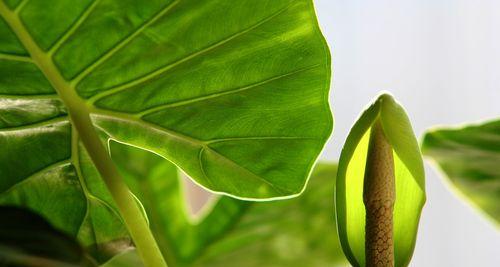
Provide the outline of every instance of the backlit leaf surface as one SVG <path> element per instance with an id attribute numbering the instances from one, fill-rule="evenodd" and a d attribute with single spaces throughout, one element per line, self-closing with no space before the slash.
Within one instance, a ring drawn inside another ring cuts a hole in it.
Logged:
<path id="1" fill-rule="evenodd" d="M 27 206 L 48 218 L 52 224 L 80 240 L 83 245 L 95 248 L 94 256 L 103 260 L 129 246 L 128 236 L 111 198 L 80 142 L 82 136 L 69 119 L 68 110 L 89 110 L 93 124 L 104 141 L 111 139 L 148 149 L 164 156 L 188 173 L 196 182 L 211 190 L 251 199 L 279 198 L 297 194 L 303 189 L 310 171 L 332 128 L 332 117 L 327 103 L 330 74 L 330 60 L 328 50 L 318 27 L 311 0 L 245 0 L 241 1 L 219 0 L 83 0 L 79 1 L 63 0 L 0 0 L 0 204 Z M 71 102 L 63 103 L 56 91 L 67 93 Z"/>

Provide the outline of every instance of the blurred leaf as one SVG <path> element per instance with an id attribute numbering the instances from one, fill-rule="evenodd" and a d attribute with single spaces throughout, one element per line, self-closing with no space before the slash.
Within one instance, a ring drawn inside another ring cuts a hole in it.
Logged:
<path id="1" fill-rule="evenodd" d="M 319 164 L 314 170 L 308 186 L 304 193 L 297 198 L 270 202 L 248 202 L 224 196 L 218 197 L 205 211 L 203 217 L 193 220 L 186 210 L 185 198 L 181 189 L 180 177 L 176 167 L 161 157 L 140 149 L 111 142 L 112 157 L 120 168 L 132 190 L 144 204 L 154 233 L 162 250 L 169 262 L 169 266 L 230 266 L 236 263 L 240 267 L 270 266 L 274 267 L 315 266 L 319 267 L 341 265 L 346 263 L 340 248 L 334 222 L 332 197 L 334 189 L 336 166 L 332 164 Z M 130 257 L 131 251 L 116 258 Z"/>
<path id="2" fill-rule="evenodd" d="M 396 200 L 393 213 L 393 230 L 395 263 L 396 267 L 407 266 L 413 253 L 421 210 L 425 202 L 424 170 L 420 151 L 409 120 L 403 108 L 389 95 L 383 94 L 370 106 L 363 113 L 351 129 L 343 148 L 340 159 L 337 176 L 336 195 L 336 201 L 337 221 L 342 248 L 353 266 L 365 266 L 365 207 L 363 201 L 363 195 L 364 175 L 371 127 L 375 120 L 380 119 L 385 136 L 393 149 L 396 185 Z"/>
<path id="3" fill-rule="evenodd" d="M 462 126 L 457 128 L 448 128 L 434 129 L 430 130 L 425 134 L 422 149 L 423 153 L 433 159 L 444 173 L 454 187 L 477 208 L 482 211 L 495 222 L 496 226 L 500 226 L 500 119 L 479 124 Z"/>
<path id="4" fill-rule="evenodd" d="M 74 239 L 58 230 L 49 224 L 44 218 L 33 212 L 23 208 L 7 206 L 0 206 L 0 213 L 2 217 L 0 221 L 0 266 L 11 267 L 66 267 L 95 266 L 86 256 L 83 249 Z"/>

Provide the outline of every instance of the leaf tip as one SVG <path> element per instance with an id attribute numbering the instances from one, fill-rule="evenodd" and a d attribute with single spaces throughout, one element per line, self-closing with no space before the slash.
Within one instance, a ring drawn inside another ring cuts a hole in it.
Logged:
<path id="1" fill-rule="evenodd" d="M 377 101 L 382 102 L 394 102 L 394 96 L 388 91 L 384 90 L 380 92 L 377 98 Z"/>

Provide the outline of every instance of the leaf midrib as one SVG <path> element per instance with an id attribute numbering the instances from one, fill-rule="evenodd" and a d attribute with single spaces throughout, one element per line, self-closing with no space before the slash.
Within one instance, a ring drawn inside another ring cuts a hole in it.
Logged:
<path id="1" fill-rule="evenodd" d="M 90 120 L 88 109 L 86 105 L 76 93 L 76 92 L 69 82 L 64 79 L 59 70 L 55 65 L 50 54 L 45 53 L 36 43 L 26 29 L 18 16 L 19 7 L 14 11 L 10 10 L 3 1 L 0 1 L 0 15 L 6 22 L 28 52 L 33 61 L 51 84 L 62 101 L 69 111 L 72 124 L 72 135 L 71 156 L 68 160 L 75 166 L 80 183 L 86 199 L 86 213 L 83 217 L 77 233 L 79 235 L 80 230 L 88 214 L 90 208 L 89 203 L 90 198 L 96 199 L 102 203 L 104 202 L 90 193 L 87 188 L 79 170 L 78 161 L 74 156 L 78 157 L 78 147 L 77 149 L 79 134 L 75 127 L 89 131 L 95 135 L 86 136 L 94 146 L 101 143 L 94 131 L 93 126 Z M 111 209 L 112 213 L 116 216 L 116 211 L 110 208 L 108 204 L 104 206 Z M 117 217 L 122 220 L 121 216 Z M 93 231 L 95 239 L 95 231 Z M 59 120 L 59 117 L 54 120 Z"/>
<path id="2" fill-rule="evenodd" d="M 27 50 L 34 62 L 39 68 L 52 85 L 59 96 L 69 111 L 72 123 L 76 126 L 77 129 L 82 129 L 95 132 L 94 127 L 90 120 L 80 119 L 86 117 L 90 118 L 91 113 L 107 116 L 116 117 L 141 124 L 141 126 L 147 125 L 150 128 L 170 134 L 185 141 L 210 150 L 226 160 L 230 160 L 208 146 L 206 142 L 196 139 L 168 129 L 147 123 L 145 121 L 131 117 L 126 113 L 116 112 L 98 108 L 81 98 L 76 92 L 75 84 L 71 81 L 65 79 L 53 61 L 51 53 L 44 52 L 33 39 L 27 30 L 24 26 L 17 13 L 9 10 L 7 6 L 0 0 L 0 14 L 5 20 Z M 257 24 L 258 26 L 281 13 L 291 6 L 291 3 Z M 273 184 L 266 179 L 235 163 L 238 166 L 252 174 L 252 176 L 267 184 Z M 280 188 L 278 193 L 288 192 L 288 190 Z M 244 31 L 245 32 L 255 28 L 255 25 Z M 308 137 L 295 137 L 299 139 L 310 138 Z M 100 140 L 91 140 L 94 142 L 100 142 Z M 91 149 L 87 148 L 88 152 L 92 153 Z M 312 68 L 317 66 L 311 66 L 306 68 Z M 275 138 L 273 137 L 263 137 L 266 138 Z M 164 10 L 170 10 L 168 7 Z M 259 137 L 250 137 L 254 139 Z M 288 138 L 296 138 L 294 137 L 285 137 Z M 83 135 L 82 138 L 87 138 Z M 274 185 L 272 187 L 276 189 Z"/>

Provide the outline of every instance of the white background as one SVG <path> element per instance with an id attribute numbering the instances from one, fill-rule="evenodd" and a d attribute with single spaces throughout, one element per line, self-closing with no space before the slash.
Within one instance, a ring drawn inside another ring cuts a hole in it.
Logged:
<path id="1" fill-rule="evenodd" d="M 475 122 L 489 118 L 500 117 L 500 1 L 462 0 L 315 0 L 320 25 L 330 45 L 334 70 L 332 90 L 330 99 L 335 118 L 334 134 L 325 149 L 321 159 L 336 160 L 349 130 L 361 111 L 380 90 L 388 90 L 405 106 L 413 123 L 416 134 L 420 137 L 425 130 L 436 125 L 459 124 L 465 122 Z M 459 267 L 500 266 L 500 231 L 473 210 L 448 189 L 434 168 L 426 164 L 428 200 L 423 213 L 415 252 L 411 266 L 439 267 L 448 266 Z"/>

